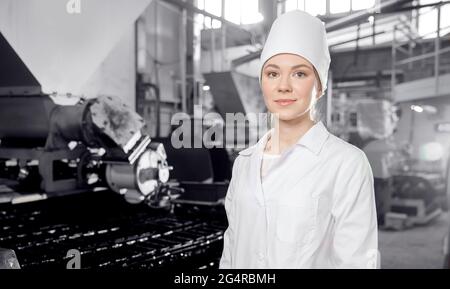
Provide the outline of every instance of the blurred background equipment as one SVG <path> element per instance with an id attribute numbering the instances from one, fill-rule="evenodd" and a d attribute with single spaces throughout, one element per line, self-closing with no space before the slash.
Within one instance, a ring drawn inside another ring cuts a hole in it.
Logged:
<path id="1" fill-rule="evenodd" d="M 0 87 L 0 245 L 8 249 L 1 249 L 1 266 L 18 267 L 17 260 L 22 268 L 66 268 L 68 250 L 75 249 L 81 252 L 83 268 L 113 268 L 125 267 L 139 269 L 158 267 L 216 266 L 226 222 L 221 201 L 228 185 L 229 174 L 221 174 L 222 182 L 201 190 L 204 179 L 219 180 L 210 174 L 191 184 L 177 182 L 186 181 L 181 168 L 192 171 L 176 159 L 183 155 L 167 154 L 163 143 L 151 138 L 144 120 L 134 109 L 133 92 L 126 91 L 103 79 L 105 75 L 114 78 L 126 88 L 135 78 L 108 66 L 108 53 L 117 43 L 117 35 L 133 22 L 151 1 L 141 0 L 131 3 L 125 10 L 123 1 L 113 4 L 101 0 L 95 2 L 72 22 L 64 10 L 60 10 L 54 1 L 2 2 L 0 19 L 0 60 L 2 67 Z M 153 91 L 159 96 L 159 87 L 140 78 L 137 93 Z M 85 33 L 77 33 L 76 42 L 81 43 L 82 48 L 62 36 L 86 27 Z M 171 159 L 178 165 L 176 182 L 170 181 Z M 59 25 L 48 27 L 40 21 L 44 17 L 60 20 Z M 106 13 L 107 24 L 98 22 L 96 12 Z M 194 164 L 200 160 L 189 155 L 183 164 Z M 111 25 L 111 34 L 101 28 L 104 24 Z M 28 24 L 16 20 L 29 15 Z M 217 214 L 217 222 L 204 222 Z M 210 153 L 206 151 L 205 160 L 210 160 Z M 105 11 L 105 4 L 112 8 Z M 50 42 L 54 52 L 49 51 Z"/>
<path id="2" fill-rule="evenodd" d="M 21 97 L 0 97 L 0 118 L 2 125 L 0 132 L 2 143 L 0 150 L 0 177 L 9 180 L 9 187 L 18 192 L 30 193 L 45 192 L 37 197 L 45 198 L 50 196 L 108 187 L 117 192 L 126 195 L 134 193 L 143 197 L 155 193 L 160 184 L 168 182 L 169 167 L 166 161 L 166 156 L 163 146 L 154 143 L 150 145 L 150 137 L 140 132 L 144 126 L 143 120 L 124 103 L 109 96 L 86 100 L 74 105 L 67 106 L 57 105 L 48 97 L 44 95 Z M 10 199 L 14 203 L 14 193 Z M 33 106 L 23 105 L 25 103 Z"/>

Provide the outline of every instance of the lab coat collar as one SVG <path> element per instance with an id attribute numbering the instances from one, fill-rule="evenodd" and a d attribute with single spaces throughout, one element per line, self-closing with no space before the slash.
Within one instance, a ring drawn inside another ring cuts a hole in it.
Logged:
<path id="1" fill-rule="evenodd" d="M 260 139 L 257 143 L 239 152 L 239 155 L 248 156 L 252 155 L 255 149 L 258 148 L 264 148 L 262 147 L 266 144 L 268 136 L 272 133 L 273 129 L 271 129 L 265 133 Z"/>
<path id="2" fill-rule="evenodd" d="M 329 133 L 327 129 L 321 121 L 320 121 L 315 124 L 298 140 L 297 144 L 305 147 L 316 155 L 319 155 L 322 149 L 325 142 L 329 135 Z M 263 137 L 254 145 L 250 147 L 239 152 L 240 155 L 249 156 L 254 152 L 255 148 L 262 149 L 263 151 L 263 147 L 266 143 L 268 136 L 272 133 L 273 129 L 271 129 L 263 135 Z"/>
<path id="3" fill-rule="evenodd" d="M 298 140 L 297 144 L 300 145 L 305 146 L 305 147 L 316 155 L 319 155 L 321 150 L 322 150 L 324 144 L 329 135 L 329 133 L 327 129 L 322 122 L 323 121 L 320 121 L 315 124 Z"/>

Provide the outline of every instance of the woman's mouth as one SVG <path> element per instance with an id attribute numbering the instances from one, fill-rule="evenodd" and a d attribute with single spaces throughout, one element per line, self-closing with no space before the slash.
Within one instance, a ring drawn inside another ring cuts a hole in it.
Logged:
<path id="1" fill-rule="evenodd" d="M 292 104 L 297 100 L 295 99 L 279 99 L 274 101 L 281 106 L 287 106 Z"/>

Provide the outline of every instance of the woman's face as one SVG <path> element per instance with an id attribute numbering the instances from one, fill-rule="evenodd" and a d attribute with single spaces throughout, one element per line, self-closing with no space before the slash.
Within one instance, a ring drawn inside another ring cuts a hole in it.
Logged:
<path id="1" fill-rule="evenodd" d="M 278 115 L 279 119 L 285 121 L 293 120 L 306 115 L 306 113 L 309 117 L 309 111 L 313 103 L 313 97 L 318 97 L 322 94 L 316 86 L 319 81 L 316 81 L 316 75 L 313 67 L 311 63 L 302 57 L 292 54 L 278 54 L 269 59 L 264 65 L 262 72 L 261 81 L 262 90 L 264 97 L 265 104 L 270 112 Z"/>

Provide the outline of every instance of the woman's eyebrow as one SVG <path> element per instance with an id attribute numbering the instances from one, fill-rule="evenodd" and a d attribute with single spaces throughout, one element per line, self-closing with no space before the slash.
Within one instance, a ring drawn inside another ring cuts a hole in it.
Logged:
<path id="1" fill-rule="evenodd" d="M 300 64 L 298 65 L 292 66 L 291 69 L 295 69 L 303 67 L 306 68 L 311 69 L 311 67 L 305 64 Z"/>
<path id="2" fill-rule="evenodd" d="M 280 67 L 274 64 L 269 64 L 265 66 L 265 70 L 267 68 L 273 67 L 272 68 L 280 69 L 278 68 Z"/>
<path id="3" fill-rule="evenodd" d="M 297 64 L 299 65 L 295 65 L 291 67 L 291 70 L 303 67 L 306 68 L 310 69 L 312 68 L 305 64 Z M 264 68 L 267 69 L 265 68 L 269 68 L 271 67 L 276 69 L 280 69 L 280 67 L 278 65 L 274 64 L 269 64 Z"/>

